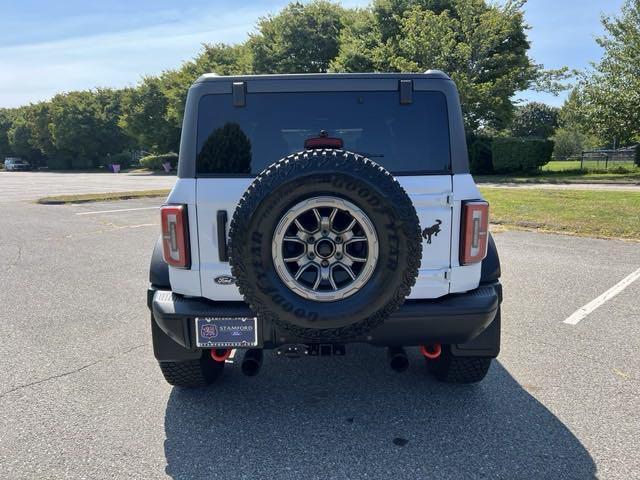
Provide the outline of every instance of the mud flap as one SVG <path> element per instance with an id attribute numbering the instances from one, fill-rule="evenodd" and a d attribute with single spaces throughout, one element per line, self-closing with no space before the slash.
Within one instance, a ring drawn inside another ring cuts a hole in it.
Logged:
<path id="1" fill-rule="evenodd" d="M 501 313 L 499 308 L 495 317 L 487 328 L 479 335 L 470 341 L 463 344 L 455 344 L 451 345 L 451 354 L 458 357 L 489 357 L 493 358 L 497 357 L 500 351 L 501 323 Z"/>

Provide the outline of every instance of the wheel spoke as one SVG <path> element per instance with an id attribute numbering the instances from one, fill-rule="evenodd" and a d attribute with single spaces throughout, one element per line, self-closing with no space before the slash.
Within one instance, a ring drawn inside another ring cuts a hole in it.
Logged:
<path id="1" fill-rule="evenodd" d="M 313 287 L 313 290 L 317 290 L 320 285 L 321 281 L 330 281 L 331 277 L 330 268 L 328 267 L 320 267 L 316 280 Z"/>
<path id="2" fill-rule="evenodd" d="M 310 262 L 300 268 L 299 269 L 296 273 L 294 278 L 297 280 L 298 280 L 303 273 L 311 266 L 315 264 L 312 263 Z"/>
<path id="3" fill-rule="evenodd" d="M 345 245 L 348 244 L 356 242 L 366 242 L 367 240 L 367 238 L 363 236 L 352 236 L 352 237 L 345 241 Z"/>
<path id="4" fill-rule="evenodd" d="M 301 244 L 305 246 L 306 246 L 306 242 L 304 240 L 297 236 L 286 236 L 283 238 L 283 242 L 293 242 Z"/>
<path id="5" fill-rule="evenodd" d="M 338 210 L 337 208 L 333 208 L 329 216 L 329 229 L 333 231 L 333 226 L 335 219 L 336 216 L 338 212 Z"/>
<path id="6" fill-rule="evenodd" d="M 315 231 L 318 231 L 322 229 L 322 220 L 323 220 L 317 208 L 313 208 L 312 211 L 315 217 L 318 227 Z"/>
<path id="7" fill-rule="evenodd" d="M 333 277 L 333 272 L 336 266 L 337 265 L 332 265 L 334 266 L 329 267 L 329 281 L 331 286 L 334 291 L 336 291 L 338 288 L 335 282 L 334 275 Z"/>
<path id="8" fill-rule="evenodd" d="M 324 232 L 329 232 L 331 227 L 331 221 L 329 217 L 322 217 L 320 223 L 320 229 Z"/>
<path id="9" fill-rule="evenodd" d="M 284 257 L 283 260 L 285 262 L 297 262 L 306 256 L 305 252 L 302 252 L 302 253 L 294 257 Z"/>
<path id="10" fill-rule="evenodd" d="M 345 263 L 340 263 L 342 264 L 339 264 L 342 269 L 344 269 L 351 278 L 353 280 L 355 280 L 356 276 L 351 267 L 344 264 Z"/>
<path id="11" fill-rule="evenodd" d="M 366 262 L 367 260 L 367 258 L 362 257 L 358 257 L 351 254 L 347 252 L 345 252 L 345 256 L 349 258 L 351 261 L 356 262 Z"/>
<path id="12" fill-rule="evenodd" d="M 312 232 L 306 229 L 297 218 L 294 221 L 294 222 L 296 226 L 299 230 L 301 232 L 303 232 L 308 235 L 312 233 Z"/>
<path id="13" fill-rule="evenodd" d="M 357 223 L 356 219 L 352 219 L 348 226 L 344 229 L 336 233 L 343 234 L 343 235 L 346 234 L 351 233 L 352 235 L 352 230 L 355 226 Z"/>

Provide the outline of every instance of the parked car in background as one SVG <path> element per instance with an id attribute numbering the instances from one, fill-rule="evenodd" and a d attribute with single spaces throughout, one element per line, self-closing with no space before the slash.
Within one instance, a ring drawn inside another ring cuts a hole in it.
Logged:
<path id="1" fill-rule="evenodd" d="M 4 162 L 4 166 L 7 171 L 27 171 L 31 170 L 30 164 L 26 161 L 16 157 L 7 157 Z"/>

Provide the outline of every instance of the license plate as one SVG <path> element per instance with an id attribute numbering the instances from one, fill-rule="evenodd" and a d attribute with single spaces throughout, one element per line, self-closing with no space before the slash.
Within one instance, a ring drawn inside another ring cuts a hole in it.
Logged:
<path id="1" fill-rule="evenodd" d="M 254 317 L 201 317 L 195 318 L 196 338 L 196 347 L 213 348 L 236 347 L 251 347 L 257 345 L 257 319 Z"/>

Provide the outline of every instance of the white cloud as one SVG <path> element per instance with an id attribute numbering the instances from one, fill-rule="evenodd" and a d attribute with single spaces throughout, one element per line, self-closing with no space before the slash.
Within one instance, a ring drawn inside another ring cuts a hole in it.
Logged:
<path id="1" fill-rule="evenodd" d="M 125 31 L 68 38 L 60 40 L 0 47 L 0 106 L 16 106 L 49 98 L 59 92 L 103 86 L 120 87 L 136 83 L 144 75 L 158 73 L 166 69 L 173 68 L 198 54 L 201 43 L 224 42 L 232 43 L 244 40 L 259 16 L 264 14 L 264 8 L 244 8 L 225 13 L 211 12 L 204 14 L 183 16 L 194 20 L 158 24 L 153 26 Z"/>

